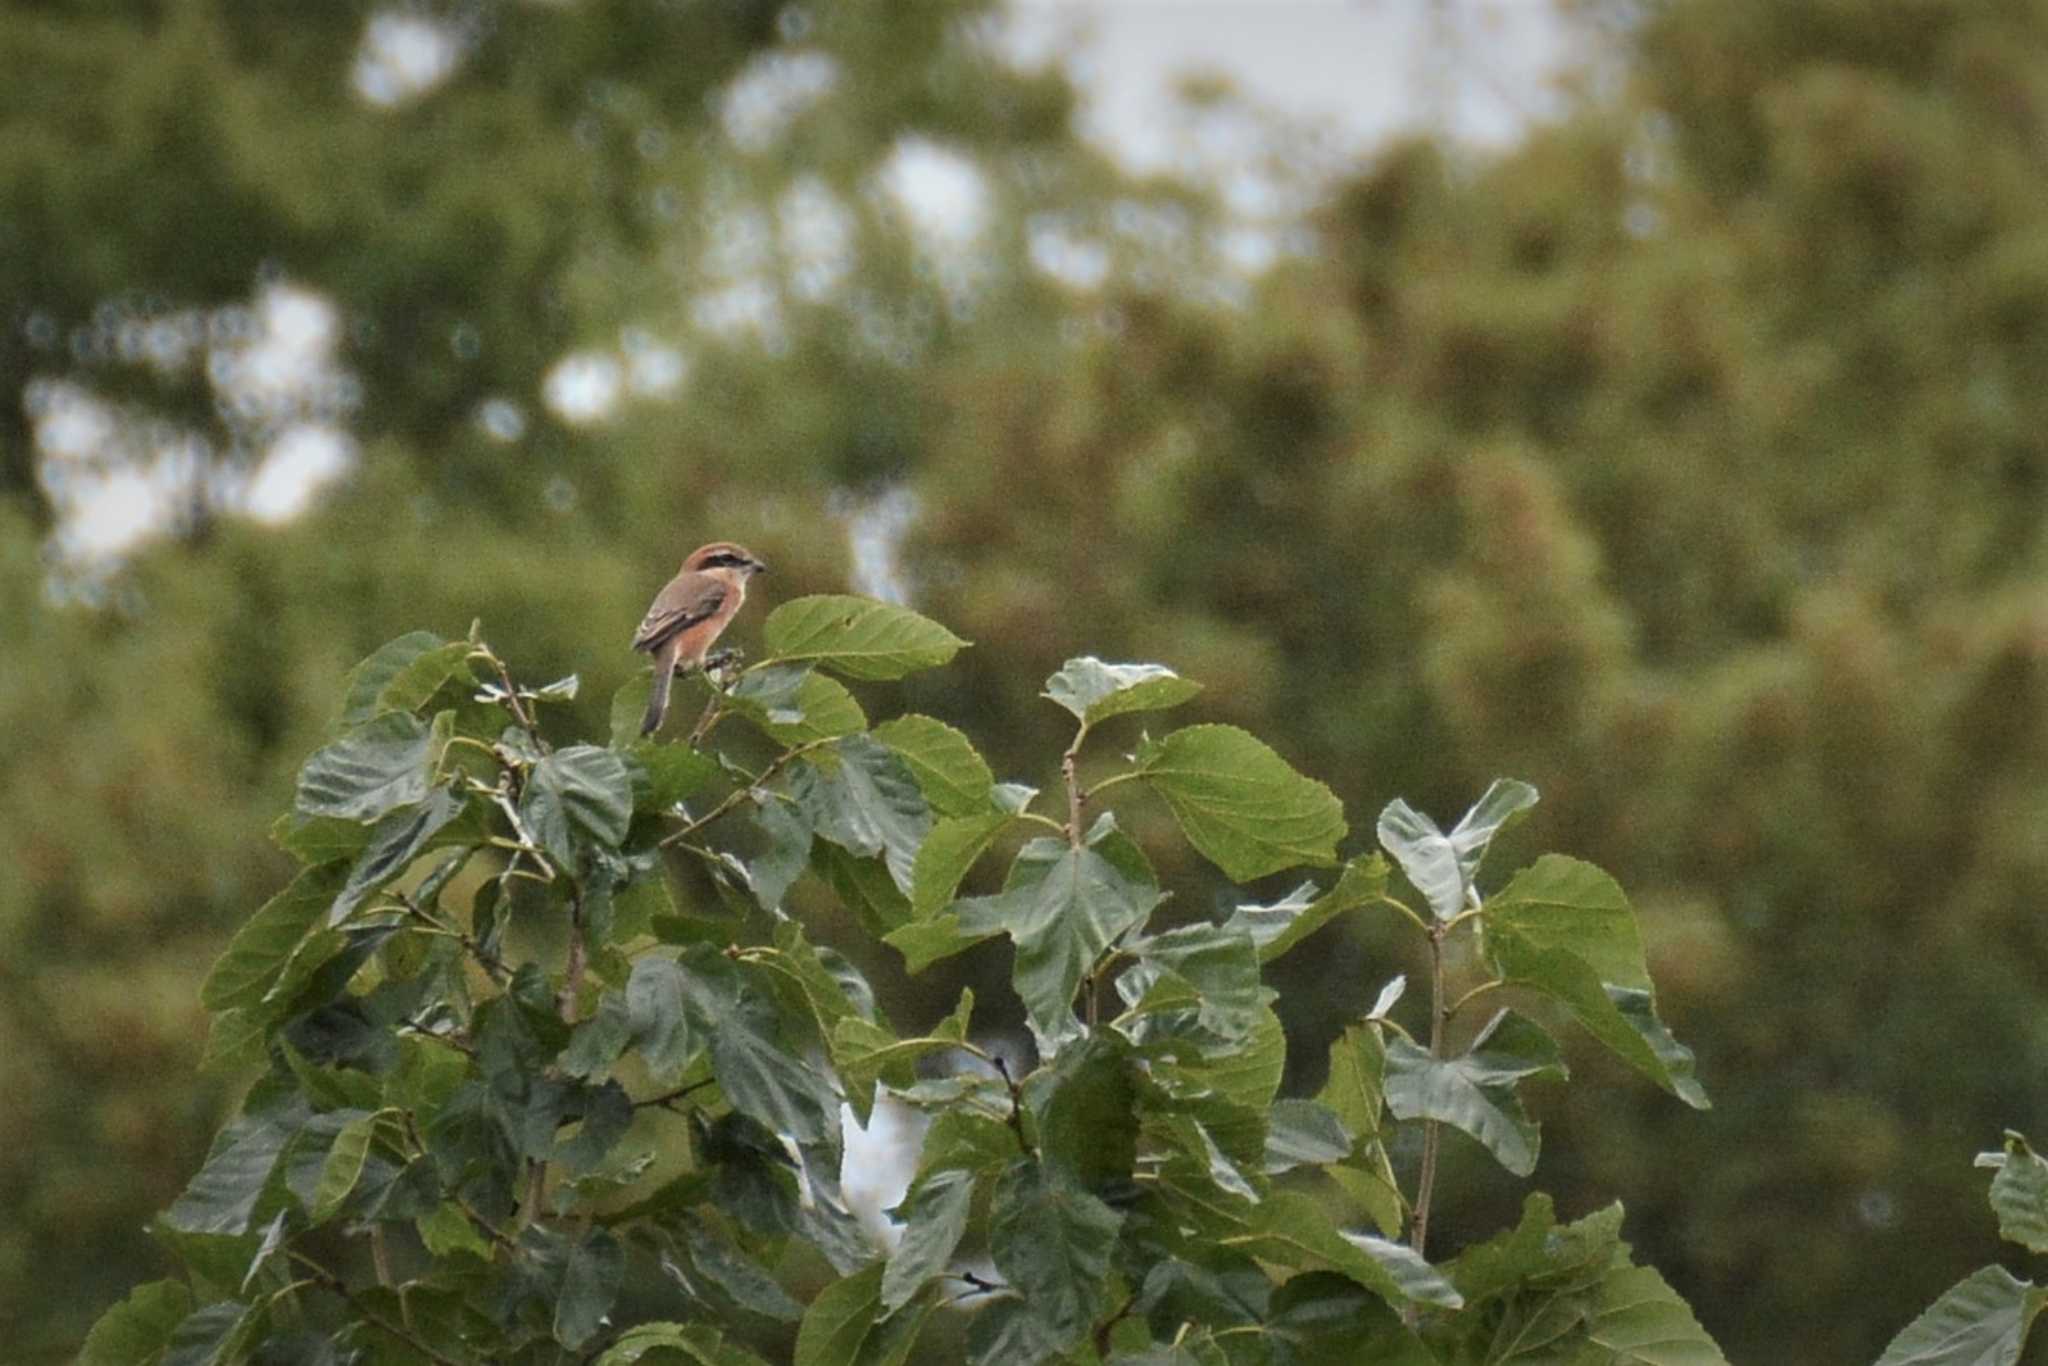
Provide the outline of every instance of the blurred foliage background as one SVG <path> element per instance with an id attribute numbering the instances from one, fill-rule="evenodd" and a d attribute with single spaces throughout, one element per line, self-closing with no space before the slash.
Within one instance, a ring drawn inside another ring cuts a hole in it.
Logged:
<path id="1" fill-rule="evenodd" d="M 1518 841 L 1599 861 L 1645 914 L 1664 1011 L 1718 1103 L 1698 1116 L 1578 1049 L 1579 1083 L 1552 1095 L 1538 1183 L 1571 1215 L 1621 1197 L 1639 1258 L 1660 1267 L 1737 1361 L 1867 1361 L 1922 1304 L 1998 1251 L 1970 1158 L 2010 1126 L 2048 1134 L 2048 837 L 2048 4 L 2023 0 L 1576 0 L 1600 46 L 1559 116 L 1495 155 L 1416 137 L 1326 177 L 1273 136 L 1259 170 L 1309 205 L 1264 272 L 1234 268 L 1216 186 L 1129 174 L 1076 136 L 1067 80 L 997 56 L 994 9 L 965 1 L 610 0 L 281 6 L 266 0 L 12 0 L 0 18 L 0 736 L 0 1310 L 19 1360 L 64 1359 L 98 1310 L 161 1265 L 141 1227 L 193 1171 L 237 1081 L 203 1074 L 198 978 L 229 932 L 288 872 L 265 835 L 356 657 L 407 628 L 485 632 L 536 678 L 580 672 L 589 729 L 638 662 L 624 644 L 646 600 L 693 543 L 735 537 L 774 563 L 767 596 L 893 585 L 977 647 L 891 698 L 967 728 L 1009 778 L 1045 783 L 1061 737 L 1037 684 L 1071 654 L 1163 661 L 1209 685 L 1190 715 L 1245 724 L 1339 791 L 1360 834 L 1393 795 L 1452 819 L 1498 774 L 1535 781 L 1545 800 Z M 1278 980 L 1304 1090 L 1329 1039 L 1404 962 L 1370 926 L 1342 925 Z M 1447 1248 L 1512 1218 L 1513 1184 L 1455 1161 L 1441 1223 Z M 903 1020 L 937 1015 L 958 987 L 870 960 Z M 124 498 L 172 534 L 109 549 L 79 529 Z M 1163 868 L 1187 914 L 1287 887 L 1218 887 L 1193 864 Z M 270 461 L 347 469 L 300 514 Z M 930 222 L 895 187 L 907 176 L 958 189 L 956 213 Z M 618 402 L 601 421 L 579 412 L 560 359 Z M 268 340 L 318 372 L 272 373 Z"/>

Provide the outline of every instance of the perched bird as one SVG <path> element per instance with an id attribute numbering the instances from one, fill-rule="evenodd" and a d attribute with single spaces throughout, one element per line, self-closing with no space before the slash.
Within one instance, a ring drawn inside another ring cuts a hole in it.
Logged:
<path id="1" fill-rule="evenodd" d="M 673 675 L 703 667 L 708 652 L 743 603 L 747 583 L 754 574 L 766 572 L 767 566 L 742 546 L 729 542 L 715 542 L 700 547 L 685 558 L 677 575 L 658 592 L 634 636 L 633 649 L 650 652 L 654 658 L 653 688 L 641 728 L 642 735 L 655 733 L 664 719 Z"/>

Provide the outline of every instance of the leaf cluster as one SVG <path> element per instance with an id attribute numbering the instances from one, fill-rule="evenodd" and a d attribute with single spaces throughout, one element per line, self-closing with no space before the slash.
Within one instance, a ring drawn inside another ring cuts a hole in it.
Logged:
<path id="1" fill-rule="evenodd" d="M 783 604 L 765 623 L 766 658 L 717 670 L 688 745 L 636 737 L 644 680 L 614 698 L 611 742 L 556 744 L 541 720 L 579 681 L 525 686 L 481 637 L 399 636 L 359 664 L 274 836 L 301 870 L 243 925 L 205 983 L 213 1062 L 260 1073 L 187 1188 L 154 1225 L 186 1275 L 141 1287 L 105 1316 L 86 1347 L 86 1362 L 750 1362 L 787 1333 L 803 1366 L 907 1362 L 942 1310 L 972 1308 L 964 1353 L 971 1362 L 1718 1362 L 1720 1355 L 1668 1285 L 1628 1259 L 1618 1206 L 1562 1226 L 1539 1195 L 1514 1229 L 1433 1265 L 1425 1233 L 1435 1169 L 1398 1170 L 1398 1127 L 1461 1131 L 1516 1175 L 1534 1170 L 1540 1135 L 1519 1088 L 1566 1075 L 1558 1043 L 1530 1013 L 1502 1008 L 1457 1043 L 1466 1005 L 1491 992 L 1552 1000 L 1638 1071 L 1690 1105 L 1705 1106 L 1689 1055 L 1658 1023 L 1632 910 L 1605 873 L 1553 854 L 1482 893 L 1480 866 L 1493 837 L 1537 800 L 1527 784 L 1498 782 L 1449 833 L 1399 800 L 1379 817 L 1379 851 L 1339 858 L 1349 827 L 1337 798 L 1245 730 L 1207 723 L 1169 729 L 1083 782 L 1082 752 L 1102 724 L 1187 703 L 1199 688 L 1163 666 L 1071 660 L 1044 689 L 1075 723 L 1054 793 L 999 780 L 963 733 L 915 713 L 873 726 L 848 686 L 943 665 L 966 643 L 919 614 L 864 599 L 821 595 Z M 1425 936 L 1434 962 L 1426 1042 L 1391 1017 L 1406 984 L 1396 978 L 1330 1048 L 1328 1083 L 1314 1098 L 1279 1095 L 1286 1043 L 1260 968 L 1350 914 L 1395 915 Z M 792 886 L 819 881 L 913 971 L 1003 937 L 1037 1057 L 1030 1068 L 976 1039 L 973 993 L 926 1034 L 900 1034 L 857 969 L 788 914 Z M 1307 865 L 1336 876 L 1216 918 L 1164 923 L 1169 891 L 1107 800 L 1118 788 L 1149 793 L 1197 853 L 1238 882 Z M 927 1117 L 915 1171 L 884 1239 L 857 1220 L 842 1191 L 842 1113 L 864 1124 L 883 1090 Z M 1462 929 L 1478 932 L 1477 984 L 1450 1000 L 1441 950 Z M 1007 861 L 997 891 L 959 894 L 983 860 Z M 697 865 L 701 894 L 679 902 L 669 860 Z M 753 738 L 714 747 L 730 725 Z"/>

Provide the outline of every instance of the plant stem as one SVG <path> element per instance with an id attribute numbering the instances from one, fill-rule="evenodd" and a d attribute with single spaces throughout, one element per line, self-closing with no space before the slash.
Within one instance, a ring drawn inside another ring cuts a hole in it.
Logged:
<path id="1" fill-rule="evenodd" d="M 1077 775 L 1077 753 L 1087 733 L 1085 724 L 1077 732 L 1074 740 L 1062 757 L 1062 771 L 1068 795 L 1068 820 L 1066 826 L 1067 837 L 1071 847 L 1079 849 L 1083 842 L 1081 819 L 1084 797 Z"/>
<path id="2" fill-rule="evenodd" d="M 565 1025 L 577 1024 L 581 993 L 587 962 L 583 899 L 579 888 L 575 888 L 571 897 L 569 938 L 563 983 L 557 997 L 558 1014 Z"/>
<path id="3" fill-rule="evenodd" d="M 458 1360 L 440 1352 L 407 1328 L 393 1323 L 370 1311 L 347 1287 L 339 1277 L 317 1262 L 295 1251 L 289 1251 L 288 1256 L 308 1271 L 314 1281 L 343 1300 L 362 1320 L 441 1366 L 463 1366 Z"/>
<path id="4" fill-rule="evenodd" d="M 1418 1256 L 1426 1257 L 1426 1242 L 1441 1139 L 1441 1124 L 1436 1119 L 1425 1119 L 1422 1161 L 1411 1225 L 1411 1244 Z M 1445 980 L 1443 954 L 1444 925 L 1432 925 L 1427 932 L 1431 961 L 1431 1010 L 1430 1055 L 1440 1061 L 1444 1055 L 1446 1027 L 1451 1011 L 1445 1000 Z"/>

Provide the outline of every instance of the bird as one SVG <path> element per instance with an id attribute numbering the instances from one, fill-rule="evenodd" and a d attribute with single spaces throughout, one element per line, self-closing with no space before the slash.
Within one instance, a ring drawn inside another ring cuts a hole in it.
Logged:
<path id="1" fill-rule="evenodd" d="M 652 691 L 641 728 L 642 736 L 651 735 L 663 724 L 673 675 L 704 667 L 708 651 L 743 604 L 747 581 L 768 569 L 765 563 L 741 545 L 721 540 L 701 546 L 685 558 L 677 574 L 656 595 L 634 635 L 633 649 L 653 654 L 654 672 Z"/>

